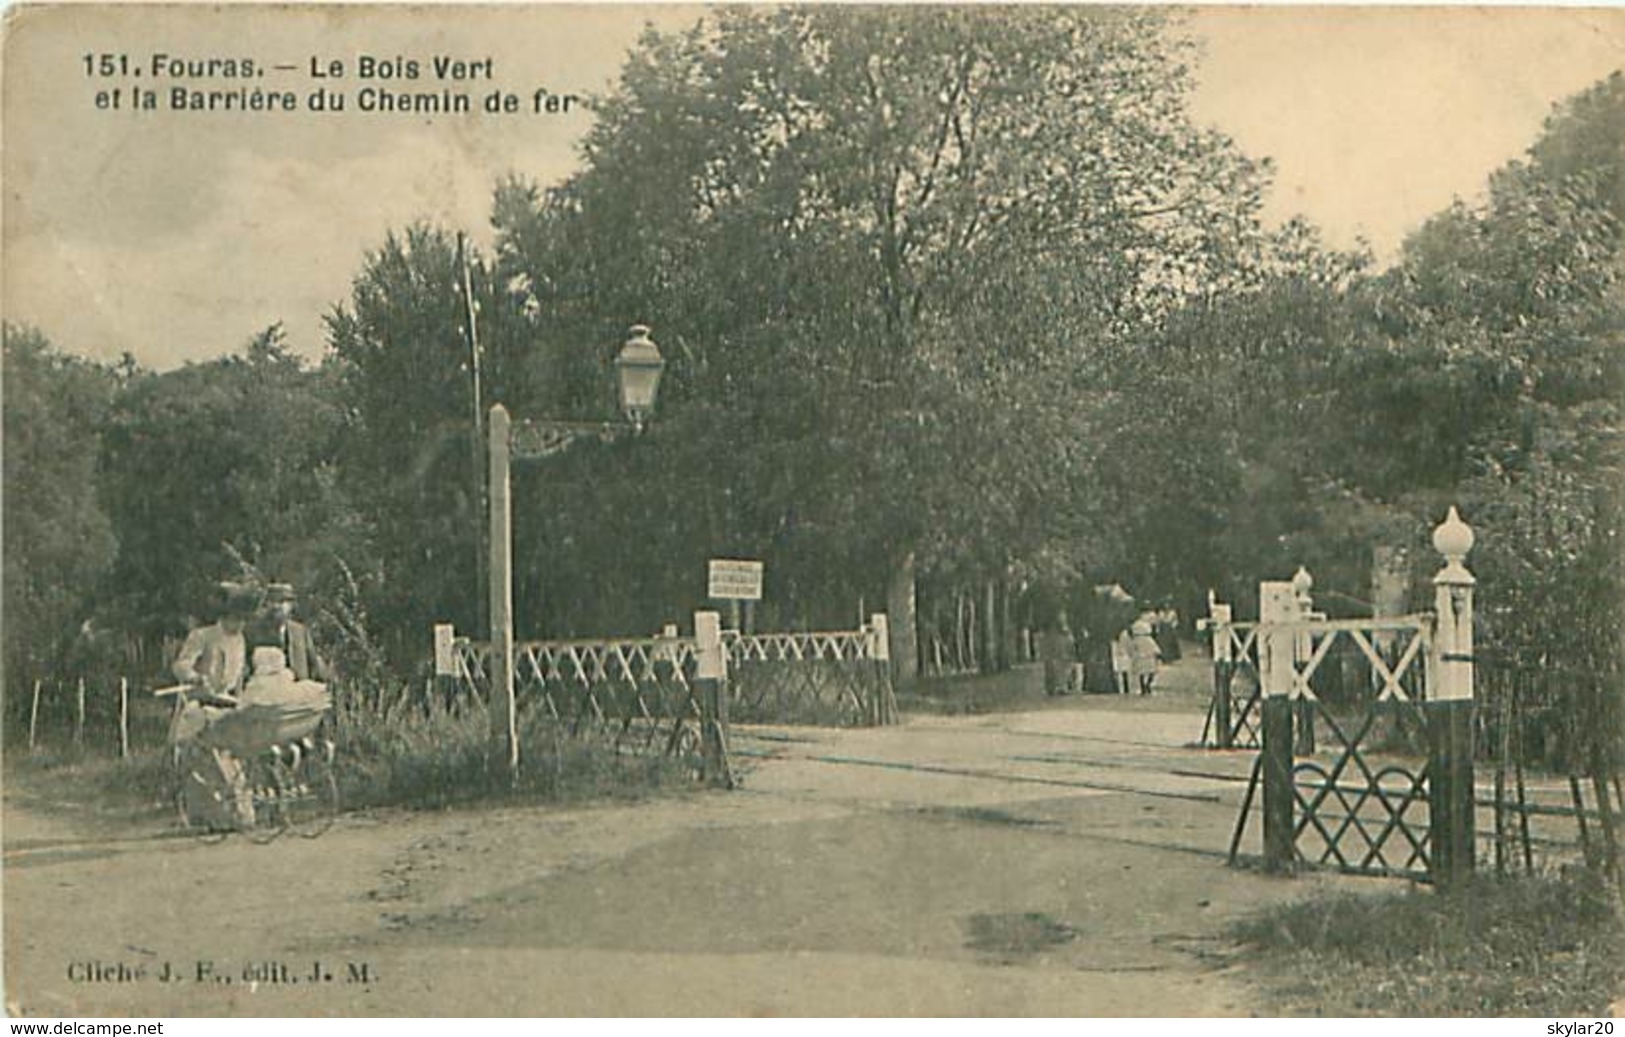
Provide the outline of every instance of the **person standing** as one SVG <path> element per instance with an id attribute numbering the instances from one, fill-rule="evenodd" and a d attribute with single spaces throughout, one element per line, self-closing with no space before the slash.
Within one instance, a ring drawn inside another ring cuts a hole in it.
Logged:
<path id="1" fill-rule="evenodd" d="M 188 687 L 171 729 L 171 739 L 178 749 L 190 750 L 181 782 L 188 816 L 213 829 L 249 828 L 254 824 L 254 805 L 242 762 L 227 750 L 195 746 L 195 739 L 225 712 L 233 708 L 247 678 L 248 650 L 245 628 L 258 609 L 259 596 L 240 584 L 222 584 L 224 599 L 217 622 L 191 630 L 172 664 L 172 674 Z"/>
<path id="2" fill-rule="evenodd" d="M 1133 638 L 1128 628 L 1122 628 L 1110 642 L 1110 657 L 1114 688 L 1118 694 L 1127 695 L 1131 689 L 1131 674 L 1133 670 Z"/>
<path id="3" fill-rule="evenodd" d="M 1045 693 L 1049 696 L 1065 695 L 1069 689 L 1069 680 L 1073 665 L 1075 651 L 1072 633 L 1068 627 L 1064 614 L 1057 612 L 1050 629 L 1041 636 L 1040 652 L 1043 660 Z"/>
<path id="4" fill-rule="evenodd" d="M 293 618 L 296 597 L 293 585 L 288 583 L 271 583 L 266 588 L 265 607 L 248 629 L 249 647 L 274 647 L 282 650 L 287 665 L 295 680 L 329 681 L 329 668 L 318 652 L 307 625 Z"/>
<path id="5" fill-rule="evenodd" d="M 190 686 L 188 700 L 210 704 L 239 693 L 246 675 L 248 646 L 245 630 L 258 608 L 258 597 L 249 588 L 235 584 L 222 584 L 224 600 L 216 622 L 193 630 L 188 634 L 172 665 L 172 672 L 176 679 Z"/>
<path id="6" fill-rule="evenodd" d="M 1150 613 L 1144 613 L 1134 621 L 1130 628 L 1130 669 L 1140 695 L 1151 695 L 1159 661 L 1159 649 L 1154 636 L 1154 616 Z"/>

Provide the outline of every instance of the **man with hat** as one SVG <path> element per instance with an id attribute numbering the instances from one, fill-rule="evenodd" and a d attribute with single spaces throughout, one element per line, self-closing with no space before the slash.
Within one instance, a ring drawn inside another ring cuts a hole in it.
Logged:
<path id="1" fill-rule="evenodd" d="M 292 618 L 295 601 L 294 586 L 288 583 L 271 583 L 266 587 L 265 608 L 250 626 L 248 633 L 248 647 L 274 647 L 282 650 L 284 659 L 295 680 L 327 681 L 330 677 L 328 667 L 317 651 L 307 625 Z"/>

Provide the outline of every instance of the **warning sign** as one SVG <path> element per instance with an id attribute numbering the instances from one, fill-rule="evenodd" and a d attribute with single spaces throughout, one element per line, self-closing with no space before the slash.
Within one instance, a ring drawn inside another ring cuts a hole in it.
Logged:
<path id="1" fill-rule="evenodd" d="M 758 600 L 762 599 L 763 563 L 759 561 L 720 559 L 713 559 L 709 561 L 708 597 L 715 600 Z"/>

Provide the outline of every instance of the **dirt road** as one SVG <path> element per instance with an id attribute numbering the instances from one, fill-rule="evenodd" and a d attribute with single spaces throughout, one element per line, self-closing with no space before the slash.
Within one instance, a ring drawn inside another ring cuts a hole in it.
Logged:
<path id="1" fill-rule="evenodd" d="M 1248 757 L 1185 748 L 1202 730 L 1197 692 L 1149 699 L 1069 699 L 1029 711 L 977 717 L 910 717 L 897 729 L 736 729 L 742 789 L 586 809 L 516 808 L 348 817 L 320 840 L 208 845 L 139 827 L 67 824 L 8 797 L 4 818 L 5 1000 L 14 1014 L 776 1015 L 1234 1015 L 1260 1010 L 1221 931 L 1246 910 L 1349 880 L 1324 877 L 1272 880 L 1223 865 Z"/>

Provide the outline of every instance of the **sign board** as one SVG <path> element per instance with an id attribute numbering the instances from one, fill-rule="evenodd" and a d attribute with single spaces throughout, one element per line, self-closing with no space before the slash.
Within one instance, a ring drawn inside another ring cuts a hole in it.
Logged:
<path id="1" fill-rule="evenodd" d="M 713 559 L 709 561 L 708 584 L 708 597 L 715 600 L 762 600 L 763 563 L 759 561 L 718 559 Z"/>
<path id="2" fill-rule="evenodd" d="M 456 675 L 456 664 L 454 648 L 455 632 L 452 624 L 436 624 L 433 629 L 434 635 L 434 657 L 435 675 L 444 677 Z"/>

